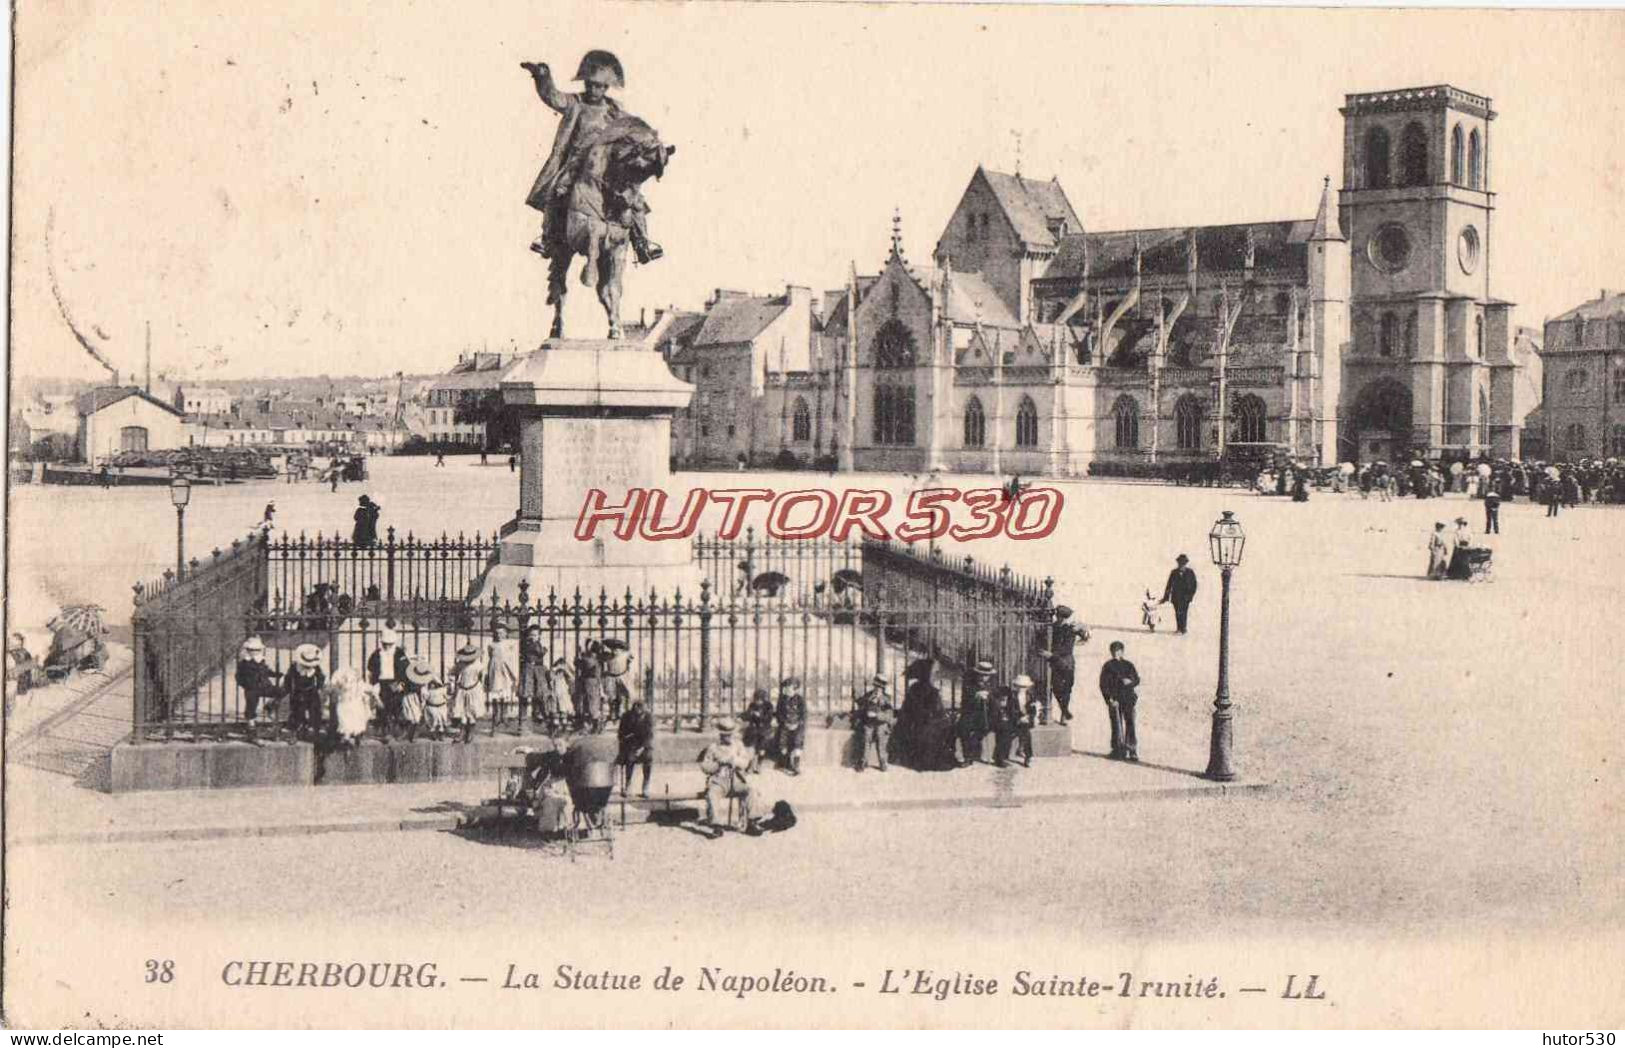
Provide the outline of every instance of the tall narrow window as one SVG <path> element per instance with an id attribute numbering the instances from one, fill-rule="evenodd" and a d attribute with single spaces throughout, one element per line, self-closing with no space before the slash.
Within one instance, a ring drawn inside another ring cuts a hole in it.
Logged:
<path id="1" fill-rule="evenodd" d="M 1451 134 L 1450 152 L 1451 160 L 1451 183 L 1458 185 L 1467 185 L 1466 178 L 1465 151 L 1464 138 L 1460 123 L 1453 127 Z"/>
<path id="2" fill-rule="evenodd" d="M 1386 312 L 1381 315 L 1380 326 L 1379 351 L 1381 355 L 1386 357 L 1395 355 L 1398 346 L 1399 332 L 1399 320 L 1395 313 Z"/>
<path id="3" fill-rule="evenodd" d="M 913 386 L 883 385 L 875 386 L 873 425 L 873 440 L 877 445 L 913 446 L 915 439 L 915 423 L 914 419 L 915 399 Z"/>
<path id="4" fill-rule="evenodd" d="M 980 400 L 973 395 L 967 403 L 964 418 L 964 446 L 974 448 L 979 448 L 985 445 L 986 435 L 986 417 Z"/>
<path id="5" fill-rule="evenodd" d="M 792 419 L 792 441 L 797 442 L 808 442 L 811 438 L 811 420 L 810 411 L 804 398 L 797 397 L 794 404 Z"/>
<path id="6" fill-rule="evenodd" d="M 1430 182 L 1428 168 L 1428 147 L 1426 133 L 1421 124 L 1413 121 L 1407 125 L 1402 134 L 1400 151 L 1401 171 L 1401 184 L 1405 186 L 1419 186 Z"/>
<path id="7" fill-rule="evenodd" d="M 1238 398 L 1235 402 L 1235 421 L 1232 430 L 1236 441 L 1244 443 L 1261 443 L 1267 439 L 1267 409 L 1261 398 L 1253 394 L 1248 394 Z"/>
<path id="8" fill-rule="evenodd" d="M 1130 396 L 1125 394 L 1118 397 L 1112 410 L 1114 424 L 1115 446 L 1120 449 L 1136 449 L 1139 445 L 1139 414 L 1137 402 Z"/>
<path id="9" fill-rule="evenodd" d="M 1016 447 L 1036 447 L 1038 443 L 1038 415 L 1036 405 L 1030 397 L 1023 395 L 1016 414 Z"/>
<path id="10" fill-rule="evenodd" d="M 1365 138 L 1365 164 L 1366 188 L 1381 189 L 1390 187 L 1390 139 L 1386 130 L 1379 126 L 1369 128 Z"/>
<path id="11" fill-rule="evenodd" d="M 1484 321 L 1483 315 L 1475 316 L 1475 338 L 1474 342 L 1475 354 L 1479 359 L 1483 359 L 1485 348 Z"/>
<path id="12" fill-rule="evenodd" d="M 1201 445 L 1201 435 L 1204 409 L 1200 400 L 1193 395 L 1186 394 L 1177 401 L 1175 409 L 1177 447 L 1184 451 L 1200 450 Z"/>
<path id="13" fill-rule="evenodd" d="M 1481 141 L 1479 131 L 1475 128 L 1469 136 L 1468 147 L 1468 185 L 1475 190 L 1483 187 L 1483 171 Z"/>

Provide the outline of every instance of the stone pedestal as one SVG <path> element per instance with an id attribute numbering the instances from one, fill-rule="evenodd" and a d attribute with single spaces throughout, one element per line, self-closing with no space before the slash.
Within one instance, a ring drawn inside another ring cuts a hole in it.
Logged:
<path id="1" fill-rule="evenodd" d="M 616 538 L 609 522 L 601 523 L 593 541 L 578 541 L 575 529 L 590 490 L 602 491 L 606 507 L 624 504 L 631 488 L 666 490 L 679 505 L 684 493 L 670 490 L 671 418 L 691 397 L 694 387 L 673 377 L 661 356 L 638 342 L 550 340 L 506 371 L 501 380 L 504 405 L 520 414 L 520 498 L 516 516 L 501 528 L 497 556 L 476 584 L 472 596 L 475 601 L 517 600 L 520 580 L 527 581 L 531 600 L 545 600 L 550 587 L 562 596 L 573 593 L 623 595 L 627 589 L 644 596 L 653 588 L 668 596 L 676 586 L 697 595 L 700 575 L 689 540 L 655 541 Z"/>

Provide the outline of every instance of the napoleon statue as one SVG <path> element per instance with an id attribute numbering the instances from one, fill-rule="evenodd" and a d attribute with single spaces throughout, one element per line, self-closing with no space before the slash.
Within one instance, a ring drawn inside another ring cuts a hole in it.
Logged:
<path id="1" fill-rule="evenodd" d="M 610 89 L 625 88 L 625 74 L 619 59 L 608 51 L 591 50 L 581 60 L 575 79 L 585 86 L 579 95 L 559 91 L 546 64 L 522 62 L 543 102 L 562 116 L 549 157 L 530 190 L 526 203 L 543 214 L 542 229 L 530 248 L 550 261 L 547 302 L 555 308 L 550 337 L 563 338 L 563 309 L 569 268 L 576 255 L 584 258 L 581 283 L 595 289 L 607 315 L 610 339 L 620 338 L 619 306 L 628 245 L 641 265 L 662 257 L 662 249 L 648 239 L 646 215 L 650 212 L 639 187 L 651 177 L 659 179 L 676 147 L 663 146 L 657 133 L 640 119 L 624 112 L 609 95 Z"/>

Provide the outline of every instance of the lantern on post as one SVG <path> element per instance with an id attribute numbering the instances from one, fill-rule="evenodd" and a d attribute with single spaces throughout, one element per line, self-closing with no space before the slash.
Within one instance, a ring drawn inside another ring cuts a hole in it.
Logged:
<path id="1" fill-rule="evenodd" d="M 169 486 L 172 503 L 176 507 L 177 517 L 177 577 L 183 576 L 185 571 L 184 532 L 184 514 L 190 498 L 190 483 L 187 477 L 177 473 L 172 479 Z"/>
<path id="2" fill-rule="evenodd" d="M 1217 781 L 1232 781 L 1236 776 L 1231 764 L 1232 732 L 1232 712 L 1228 689 L 1230 584 L 1233 570 L 1240 565 L 1245 544 L 1245 531 L 1230 511 L 1223 511 L 1220 520 L 1214 523 L 1209 535 L 1212 560 L 1220 569 L 1222 584 L 1218 678 L 1210 738 L 1210 759 L 1205 777 Z"/>

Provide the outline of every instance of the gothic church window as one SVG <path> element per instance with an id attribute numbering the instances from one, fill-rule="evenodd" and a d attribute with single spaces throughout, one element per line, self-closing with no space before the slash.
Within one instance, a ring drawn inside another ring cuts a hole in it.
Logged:
<path id="1" fill-rule="evenodd" d="M 1490 426 L 1489 403 L 1485 390 L 1479 389 L 1478 402 L 1480 422 L 1479 429 L 1479 443 L 1481 447 L 1488 447 L 1490 443 Z"/>
<path id="2" fill-rule="evenodd" d="M 1201 434 L 1203 422 L 1203 407 L 1199 399 L 1192 395 L 1187 394 L 1177 401 L 1175 409 L 1177 447 L 1183 451 L 1199 450 L 1201 446 Z"/>
<path id="3" fill-rule="evenodd" d="M 878 368 L 906 368 L 914 366 L 916 359 L 915 337 L 902 322 L 895 317 L 886 321 L 877 333 L 874 348 L 874 366 Z"/>
<path id="4" fill-rule="evenodd" d="M 1468 185 L 1474 189 L 1482 188 L 1482 156 L 1480 136 L 1478 130 L 1474 129 L 1469 136 L 1468 153 Z"/>
<path id="5" fill-rule="evenodd" d="M 1016 414 L 1016 438 L 1015 442 L 1017 447 L 1036 447 L 1038 443 L 1038 415 L 1036 405 L 1030 397 L 1023 395 Z"/>
<path id="6" fill-rule="evenodd" d="M 1365 160 L 1366 188 L 1381 189 L 1390 187 L 1390 139 L 1386 130 L 1379 126 L 1369 128 L 1365 138 Z"/>
<path id="7" fill-rule="evenodd" d="M 1114 426 L 1115 446 L 1119 449 L 1136 449 L 1139 445 L 1139 416 L 1138 405 L 1133 397 L 1125 394 L 1119 396 L 1115 402 L 1112 411 Z"/>
<path id="8" fill-rule="evenodd" d="M 1233 440 L 1244 443 L 1259 443 L 1267 440 L 1267 409 L 1261 398 L 1253 394 L 1248 394 L 1238 398 L 1235 402 L 1234 424 L 1232 428 Z"/>
<path id="9" fill-rule="evenodd" d="M 1574 452 L 1580 452 L 1585 449 L 1586 441 L 1585 429 L 1583 425 L 1578 423 L 1572 423 L 1567 427 L 1565 445 L 1568 450 Z"/>
<path id="10" fill-rule="evenodd" d="M 915 392 L 912 386 L 887 385 L 883 384 L 875 387 L 873 422 L 873 440 L 876 445 L 911 446 L 915 443 Z"/>
<path id="11" fill-rule="evenodd" d="M 1426 133 L 1421 124 L 1413 121 L 1402 131 L 1400 152 L 1401 174 L 1401 184 L 1407 186 L 1419 186 L 1429 183 L 1428 164 L 1428 147 Z"/>
<path id="12" fill-rule="evenodd" d="M 964 443 L 965 447 L 978 448 L 984 446 L 986 438 L 986 421 L 984 411 L 979 399 L 973 395 L 967 403 L 964 418 Z"/>
<path id="13" fill-rule="evenodd" d="M 792 419 L 792 441 L 797 442 L 805 442 L 811 440 L 811 422 L 810 411 L 804 398 L 798 397 L 794 404 Z"/>
<path id="14" fill-rule="evenodd" d="M 1460 185 L 1466 184 L 1465 173 L 1465 152 L 1464 139 L 1461 127 L 1459 123 L 1452 128 L 1450 146 L 1450 180 L 1453 184 Z"/>
<path id="15" fill-rule="evenodd" d="M 1389 312 L 1384 312 L 1380 317 L 1379 354 L 1386 357 L 1394 356 L 1398 348 L 1399 330 L 1399 320 L 1396 314 Z"/>

